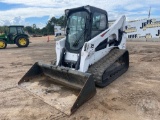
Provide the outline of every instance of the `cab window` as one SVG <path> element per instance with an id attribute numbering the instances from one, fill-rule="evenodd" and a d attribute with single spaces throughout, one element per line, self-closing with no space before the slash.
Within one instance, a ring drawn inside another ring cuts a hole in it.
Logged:
<path id="1" fill-rule="evenodd" d="M 96 12 L 93 14 L 92 27 L 92 35 L 91 36 L 92 38 L 100 33 L 106 29 L 107 29 L 107 22 L 106 15 L 101 13 Z"/>
<path id="2" fill-rule="evenodd" d="M 18 34 L 23 34 L 23 30 L 22 27 L 17 27 L 17 30 Z"/>
<path id="3" fill-rule="evenodd" d="M 17 30 L 16 27 L 10 27 L 10 34 L 17 34 Z"/>

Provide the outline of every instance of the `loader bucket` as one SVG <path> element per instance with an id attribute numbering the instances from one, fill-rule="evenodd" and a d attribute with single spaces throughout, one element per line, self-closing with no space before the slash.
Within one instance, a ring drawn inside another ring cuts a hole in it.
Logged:
<path id="1" fill-rule="evenodd" d="M 92 75 L 88 73 L 84 73 L 74 70 L 68 69 L 63 67 L 59 67 L 54 65 L 49 65 L 36 62 L 31 68 L 22 78 L 18 83 L 19 86 L 25 90 L 26 90 L 32 93 L 36 96 L 41 99 L 48 104 L 63 112 L 68 115 L 70 115 L 75 111 L 84 103 L 88 100 L 95 95 L 96 91 L 94 80 L 92 79 Z"/>

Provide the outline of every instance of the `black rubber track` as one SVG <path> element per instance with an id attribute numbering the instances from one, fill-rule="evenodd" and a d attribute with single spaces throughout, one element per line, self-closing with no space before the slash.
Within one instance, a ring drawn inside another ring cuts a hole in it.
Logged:
<path id="1" fill-rule="evenodd" d="M 113 81 L 119 77 L 124 73 L 126 72 L 129 66 L 129 54 L 127 50 L 115 49 L 112 50 L 108 53 L 110 54 L 108 54 L 93 65 L 89 67 L 88 73 L 91 73 L 93 76 L 94 80 L 96 84 L 96 86 L 100 87 L 104 87 L 108 85 L 113 82 Z"/>

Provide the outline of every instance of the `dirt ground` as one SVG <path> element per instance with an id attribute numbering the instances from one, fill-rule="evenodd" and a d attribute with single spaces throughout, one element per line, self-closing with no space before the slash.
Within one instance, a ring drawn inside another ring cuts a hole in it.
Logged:
<path id="1" fill-rule="evenodd" d="M 114 82 L 108 86 L 102 89 L 97 88 L 97 92 L 95 96 L 90 100 L 80 107 L 73 115 L 69 116 L 66 115 L 52 107 L 30 94 L 25 92 L 17 87 L 17 83 L 21 78 L 36 61 L 44 61 L 45 63 L 49 63 L 56 58 L 55 51 L 55 42 L 53 37 L 50 37 L 51 41 L 47 42 L 47 37 L 43 37 L 39 38 L 31 38 L 31 44 L 26 48 L 19 48 L 15 45 L 8 45 L 7 49 L 3 50 L 0 50 L 0 115 L 0 120 L 36 120 L 34 119 L 42 120 L 51 120 L 55 119 L 60 120 L 159 120 L 160 116 L 160 56 L 160 42 L 128 42 L 127 47 L 130 53 L 130 66 L 128 71 Z"/>

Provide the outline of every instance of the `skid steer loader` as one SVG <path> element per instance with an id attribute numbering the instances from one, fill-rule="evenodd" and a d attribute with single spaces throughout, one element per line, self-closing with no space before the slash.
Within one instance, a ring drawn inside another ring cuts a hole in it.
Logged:
<path id="1" fill-rule="evenodd" d="M 117 78 L 127 71 L 129 64 L 129 54 L 127 50 L 125 50 L 126 46 L 126 39 L 124 30 L 125 28 L 125 16 L 120 17 L 112 26 L 108 28 L 108 19 L 107 12 L 101 9 L 95 7 L 89 6 L 85 6 L 72 9 L 68 9 L 65 11 L 66 19 L 66 37 L 56 42 L 56 51 L 57 59 L 55 64 L 45 64 L 40 62 L 36 62 L 26 74 L 22 78 L 19 82 L 18 85 L 25 90 L 30 92 L 41 99 L 45 102 L 68 115 L 72 114 L 75 111 L 84 103 L 95 95 L 96 91 L 96 86 L 100 87 L 104 87 L 108 85 Z"/>

